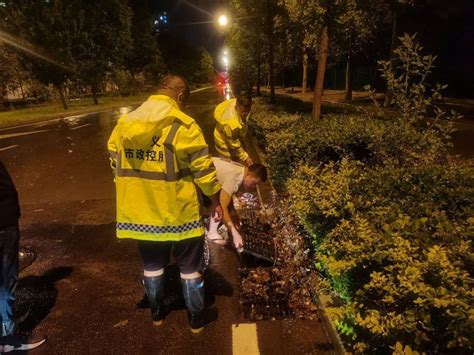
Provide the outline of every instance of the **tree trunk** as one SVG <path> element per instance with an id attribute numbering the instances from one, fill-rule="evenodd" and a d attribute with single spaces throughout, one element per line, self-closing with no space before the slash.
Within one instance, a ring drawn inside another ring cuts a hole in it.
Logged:
<path id="1" fill-rule="evenodd" d="M 398 24 L 398 9 L 394 11 L 394 16 L 392 32 L 391 46 L 390 53 L 390 70 L 393 71 L 394 69 L 394 51 L 396 47 L 397 40 Z M 386 95 L 385 96 L 384 107 L 388 107 L 392 104 L 393 93 L 391 89 L 387 87 Z"/>
<path id="2" fill-rule="evenodd" d="M 261 58 L 259 55 L 257 62 L 257 77 L 256 94 L 257 96 L 261 96 Z"/>
<path id="3" fill-rule="evenodd" d="M 305 52 L 303 56 L 303 70 L 302 89 L 302 93 L 306 93 L 307 89 L 308 63 L 308 54 Z"/>
<path id="4" fill-rule="evenodd" d="M 293 69 L 291 79 L 291 92 L 294 93 L 295 81 L 295 74 Z"/>
<path id="5" fill-rule="evenodd" d="M 275 103 L 275 88 L 274 65 L 274 52 L 273 29 L 273 15 L 271 3 L 270 4 L 271 0 L 266 0 L 267 12 L 267 33 L 269 49 L 269 73 L 270 95 L 270 103 Z"/>
<path id="6" fill-rule="evenodd" d="M 4 107 L 4 103 L 5 101 L 4 97 L 6 93 L 6 91 L 3 82 L 0 82 L 0 109 L 1 111 Z"/>
<path id="7" fill-rule="evenodd" d="M 313 105 L 312 116 L 315 119 L 321 119 L 321 108 L 323 91 L 324 79 L 328 54 L 329 45 L 328 28 L 326 25 L 322 30 L 319 51 L 318 67 L 317 71 L 317 75 L 314 93 Z"/>
<path id="8" fill-rule="evenodd" d="M 62 84 L 58 86 L 58 89 L 62 105 L 65 110 L 68 110 L 68 106 L 64 93 L 64 88 Z"/>
<path id="9" fill-rule="evenodd" d="M 347 58 L 346 72 L 345 89 L 345 99 L 349 101 L 352 100 L 353 88 L 353 67 L 352 58 L 350 54 L 349 54 Z"/>
<path id="10" fill-rule="evenodd" d="M 19 82 L 20 90 L 22 97 L 23 101 L 26 97 L 23 86 L 21 79 Z"/>
<path id="11" fill-rule="evenodd" d="M 92 92 L 93 100 L 94 104 L 97 105 L 99 104 L 98 100 L 97 85 L 95 84 L 93 84 L 91 88 Z"/>

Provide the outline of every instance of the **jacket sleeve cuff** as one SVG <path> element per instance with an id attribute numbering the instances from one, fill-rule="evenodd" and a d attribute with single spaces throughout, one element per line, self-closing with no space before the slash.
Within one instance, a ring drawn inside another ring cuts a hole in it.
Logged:
<path id="1" fill-rule="evenodd" d="M 221 189 L 221 185 L 217 182 L 213 184 L 210 184 L 204 188 L 202 186 L 201 188 L 203 192 L 206 196 L 210 196 L 214 195 L 220 191 Z"/>
<path id="2" fill-rule="evenodd" d="M 249 157 L 248 153 L 244 151 L 243 152 L 239 154 L 239 159 L 243 161 L 247 160 Z"/>

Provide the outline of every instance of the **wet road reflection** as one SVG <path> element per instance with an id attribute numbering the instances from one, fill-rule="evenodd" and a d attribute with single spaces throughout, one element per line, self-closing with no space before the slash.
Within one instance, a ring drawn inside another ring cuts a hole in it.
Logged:
<path id="1" fill-rule="evenodd" d="M 5 163 L 16 183 L 22 204 L 28 204 L 63 201 L 112 199 L 115 195 L 106 144 L 109 137 L 119 117 L 135 108 L 127 106 L 113 111 L 82 115 L 22 126 L 16 128 L 0 129 L 0 159 Z M 211 113 L 214 106 L 221 100 L 213 90 L 206 90 L 192 95 L 187 110 L 196 120 L 201 125 L 207 120 L 201 119 Z M 209 140 L 213 131 L 202 126 Z"/>

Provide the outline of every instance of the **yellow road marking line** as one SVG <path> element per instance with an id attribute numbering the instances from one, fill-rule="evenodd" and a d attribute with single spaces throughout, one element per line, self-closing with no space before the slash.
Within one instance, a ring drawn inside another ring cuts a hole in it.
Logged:
<path id="1" fill-rule="evenodd" d="M 257 328 L 256 324 L 233 324 L 232 327 L 232 347 L 234 355 L 259 355 L 260 353 L 258 346 Z"/>

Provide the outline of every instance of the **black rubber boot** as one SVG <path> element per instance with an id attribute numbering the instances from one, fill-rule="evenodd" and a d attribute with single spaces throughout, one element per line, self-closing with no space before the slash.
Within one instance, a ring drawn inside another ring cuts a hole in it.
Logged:
<path id="1" fill-rule="evenodd" d="M 198 333 L 202 331 L 205 326 L 217 319 L 217 309 L 208 309 L 205 305 L 204 299 L 205 297 L 204 282 L 202 277 L 194 279 L 181 279 L 183 293 L 188 312 L 189 321 L 191 326 L 191 331 L 194 333 Z"/>
<path id="2" fill-rule="evenodd" d="M 164 275 L 150 277 L 144 276 L 144 285 L 150 307 L 152 317 L 154 325 L 161 325 L 165 317 L 165 311 L 163 306 L 164 294 Z"/>

